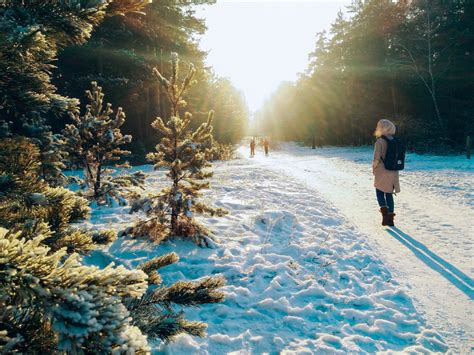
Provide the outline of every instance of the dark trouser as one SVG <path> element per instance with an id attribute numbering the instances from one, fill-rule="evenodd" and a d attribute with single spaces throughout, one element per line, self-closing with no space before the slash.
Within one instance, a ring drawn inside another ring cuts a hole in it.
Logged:
<path id="1" fill-rule="evenodd" d="M 394 203 L 393 194 L 391 193 L 384 193 L 383 191 L 376 189 L 376 194 L 379 206 L 382 207 L 388 207 L 389 212 L 392 213 L 394 212 Z"/>
<path id="2" fill-rule="evenodd" d="M 253 155 L 251 156 L 255 155 L 255 147 L 251 147 L 250 150 L 250 155 Z"/>
<path id="3" fill-rule="evenodd" d="M 268 146 L 266 146 L 264 147 L 265 153 L 267 156 L 269 151 L 269 150 Z"/>

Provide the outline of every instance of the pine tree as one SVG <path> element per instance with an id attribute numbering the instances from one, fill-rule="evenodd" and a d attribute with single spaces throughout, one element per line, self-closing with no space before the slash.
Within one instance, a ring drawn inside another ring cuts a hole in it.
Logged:
<path id="1" fill-rule="evenodd" d="M 154 163 L 154 168 L 158 170 L 163 168 L 167 171 L 166 175 L 171 182 L 171 186 L 162 190 L 160 195 L 151 197 L 151 201 L 141 202 L 147 209 L 147 213 L 151 218 L 138 224 L 134 229 L 134 235 L 149 235 L 155 240 L 160 241 L 170 236 L 189 237 L 198 244 L 207 243 L 206 239 L 211 233 L 193 218 L 193 213 L 216 215 L 220 216 L 224 215 L 225 211 L 211 207 L 198 200 L 201 195 L 201 190 L 210 187 L 207 179 L 212 176 L 212 172 L 208 169 L 211 165 L 208 160 L 212 147 L 212 127 L 213 111 L 209 113 L 207 121 L 194 131 L 189 128 L 191 121 L 192 115 L 187 111 L 182 118 L 180 111 L 186 104 L 183 97 L 187 89 L 194 84 L 195 69 L 191 64 L 183 80 L 179 83 L 179 59 L 176 53 L 171 54 L 171 75 L 169 80 L 163 77 L 156 67 L 153 71 L 154 75 L 165 89 L 170 103 L 170 117 L 164 122 L 162 118 L 156 118 L 152 125 L 163 137 L 156 147 L 156 151 L 147 155 L 148 160 Z"/>
<path id="2" fill-rule="evenodd" d="M 157 269 L 179 261 L 175 253 L 153 259 L 137 268 L 149 275 L 150 288 L 139 295 L 129 291 L 145 282 L 142 274 L 120 268 L 115 270 L 110 266 L 103 270 L 80 265 L 76 253 L 86 253 L 96 248 L 97 244 L 108 244 L 115 235 L 112 231 L 87 231 L 71 227 L 70 223 L 86 218 L 90 209 L 86 200 L 61 187 L 51 188 L 39 177 L 40 167 L 38 147 L 25 138 L 7 138 L 0 140 L 0 227 L 8 228 L 11 232 L 0 231 L 0 353 L 29 351 L 40 353 L 53 349 L 69 352 L 79 351 L 98 351 L 109 352 L 118 348 L 122 351 L 149 350 L 144 333 L 150 338 L 171 341 L 176 335 L 184 332 L 196 336 L 203 336 L 206 328 L 205 323 L 185 320 L 182 307 L 222 301 L 224 295 L 216 289 L 225 284 L 222 277 L 210 277 L 195 281 L 182 281 L 169 286 L 163 286 Z"/>
<path id="3" fill-rule="evenodd" d="M 119 160 L 123 156 L 129 155 L 130 151 L 122 150 L 121 146 L 130 143 L 132 138 L 130 135 L 122 135 L 120 128 L 125 123 L 125 114 L 120 107 L 115 114 L 110 104 L 104 105 L 104 95 L 100 86 L 96 82 L 92 82 L 92 89 L 85 92 L 90 104 L 86 105 L 86 112 L 82 116 L 76 112 L 70 112 L 70 116 L 74 123 L 67 125 L 63 132 L 70 155 L 76 157 L 85 169 L 85 183 L 89 190 L 85 196 L 96 201 L 100 204 L 111 204 L 113 199 L 124 205 L 128 188 L 142 185 L 146 176 L 140 171 L 128 175 L 110 176 L 113 170 L 105 166 L 110 163 Z"/>
<path id="4" fill-rule="evenodd" d="M 127 303 L 127 307 L 133 319 L 132 324 L 137 326 L 152 340 L 172 341 L 176 335 L 183 333 L 201 337 L 205 335 L 207 325 L 202 322 L 185 320 L 182 307 L 196 307 L 205 304 L 221 302 L 224 298 L 224 294 L 216 289 L 224 286 L 225 280 L 222 276 L 206 277 L 197 281 L 179 281 L 170 286 L 162 286 L 162 280 L 158 272 L 161 268 L 179 261 L 178 257 L 174 252 L 166 255 L 154 258 L 138 267 L 139 270 L 143 270 L 148 276 L 151 287 L 140 299 L 133 299 Z"/>
<path id="5" fill-rule="evenodd" d="M 109 266 L 102 270 L 82 265 L 78 253 L 88 253 L 99 243 L 108 243 L 116 234 L 110 231 L 92 232 L 72 227 L 71 223 L 87 218 L 90 210 L 87 200 L 62 187 L 51 187 L 47 182 L 58 183 L 62 152 L 53 150 L 62 144 L 59 136 L 53 136 L 40 114 L 59 115 L 68 110 L 74 112 L 78 104 L 77 100 L 58 95 L 51 81 L 52 63 L 59 48 L 72 43 L 83 43 L 108 10 L 113 14 L 139 9 L 147 0 L 118 0 L 89 4 L 81 1 L 33 0 L 7 0 L 0 3 L 0 129 L 0 226 L 11 230 L 0 229 L 0 353 L 146 353 L 150 351 L 146 338 L 141 329 L 149 331 L 152 338 L 170 339 L 180 331 L 202 336 L 205 325 L 184 320 L 182 313 L 173 311 L 172 304 L 191 305 L 220 301 L 223 295 L 215 289 L 223 284 L 222 278 L 206 279 L 202 281 L 178 283 L 169 287 L 160 286 L 161 294 L 157 294 L 155 284 L 147 291 L 146 274 L 141 271 Z M 121 176 L 109 182 L 121 186 L 143 181 L 143 176 L 139 174 L 131 179 Z M 151 262 L 142 267 L 155 283 L 160 279 Z M 108 137 L 115 141 L 122 136 L 113 129 Z M 106 160 L 115 158 L 117 153 L 114 147 L 112 156 L 105 152 Z M 167 256 L 157 264 L 165 264 L 165 260 L 177 258 Z M 33 138 L 18 137 L 26 132 Z M 143 303 L 146 295 L 149 302 Z M 102 190 L 106 190 L 102 181 Z"/>
<path id="6" fill-rule="evenodd" d="M 149 1 L 143 0 L 85 1 L 73 0 L 69 1 L 47 0 L 2 0 L 0 4 L 0 90 L 1 94 L 0 105 L 0 119 L 17 121 L 23 113 L 27 115 L 34 111 L 41 113 L 51 113 L 58 116 L 77 106 L 78 100 L 59 95 L 51 81 L 54 64 L 58 51 L 68 45 L 75 44 L 79 45 L 85 43 L 89 38 L 94 28 L 101 23 L 105 16 L 119 14 L 142 9 Z"/>
<path id="7" fill-rule="evenodd" d="M 21 230 L 22 238 L 30 239 L 39 232 L 45 236 L 44 243 L 54 250 L 66 247 L 69 252 L 86 253 L 96 248 L 96 244 L 104 244 L 109 242 L 115 237 L 116 233 L 111 231 L 87 231 L 77 228 L 71 227 L 71 223 L 80 221 L 88 217 L 90 212 L 87 200 L 78 196 L 71 191 L 61 187 L 50 187 L 41 177 L 41 163 L 39 159 L 40 153 L 39 148 L 28 139 L 21 138 L 7 138 L 0 140 L 0 226 L 15 231 Z"/>
<path id="8" fill-rule="evenodd" d="M 153 259 L 137 268 L 148 275 L 150 285 L 147 289 L 144 273 L 109 266 L 103 270 L 80 265 L 77 253 L 86 253 L 96 248 L 97 244 L 109 243 L 116 233 L 109 231 L 87 231 L 71 227 L 71 223 L 86 218 L 90 209 L 86 200 L 61 187 L 55 188 L 48 186 L 40 176 L 39 148 L 26 138 L 4 138 L 0 142 L 0 227 L 8 228 L 10 232 L 0 228 L 0 353 L 15 352 L 43 353 L 47 351 L 60 352 L 145 352 L 150 351 L 145 336 L 170 342 L 176 335 L 184 332 L 196 336 L 203 336 L 206 328 L 206 323 L 185 320 L 182 307 L 222 301 L 223 293 L 216 290 L 225 283 L 222 277 L 210 277 L 195 281 L 182 281 L 169 286 L 163 286 L 157 269 L 179 261 L 175 253 Z"/>
<path id="9" fill-rule="evenodd" d="M 128 353 L 148 352 L 150 350 L 146 338 L 139 329 L 130 322 L 129 312 L 124 304 L 125 300 L 142 297 L 147 288 L 146 274 L 139 270 L 126 270 L 123 266 L 115 267 L 111 265 L 101 270 L 95 267 L 82 266 L 78 254 L 67 255 L 64 249 L 53 252 L 44 244 L 44 239 L 49 237 L 39 232 L 32 238 L 27 241 L 20 232 L 12 233 L 0 227 L 0 353 L 59 353 L 109 353 L 113 352 Z"/>
<path id="10" fill-rule="evenodd" d="M 66 184 L 69 181 L 62 171 L 66 168 L 65 161 L 68 155 L 64 148 L 64 137 L 59 134 L 55 134 L 51 131 L 51 127 L 46 123 L 46 119 L 37 113 L 33 112 L 30 117 L 22 116 L 21 120 L 24 134 L 29 137 L 32 143 L 36 144 L 39 150 L 39 159 L 41 163 L 40 173 L 40 177 L 44 179 L 50 186 L 61 186 Z"/>

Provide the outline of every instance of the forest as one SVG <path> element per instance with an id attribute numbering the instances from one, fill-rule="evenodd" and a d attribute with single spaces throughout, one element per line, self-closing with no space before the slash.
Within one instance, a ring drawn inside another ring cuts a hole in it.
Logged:
<path id="1" fill-rule="evenodd" d="M 204 64 L 205 53 L 199 50 L 194 35 L 205 31 L 204 21 L 194 17 L 193 2 L 128 0 L 104 1 L 9 0 L 0 2 L 0 128 L 0 353 L 149 353 L 151 341 L 169 342 L 182 333 L 203 337 L 206 327 L 204 322 L 187 320 L 182 309 L 222 301 L 224 294 L 219 290 L 225 283 L 223 276 L 214 275 L 194 281 L 182 280 L 165 286 L 157 269 L 179 262 L 176 252 L 159 255 L 130 269 L 113 263 L 105 268 L 85 264 L 82 259 L 101 246 L 109 244 L 120 234 L 146 237 L 156 243 L 174 236 L 188 238 L 198 244 L 207 243 L 208 230 L 193 217 L 194 213 L 222 216 L 227 212 L 198 201 L 212 174 L 210 161 L 222 158 L 243 133 L 247 118 L 246 106 L 241 95 L 228 80 L 215 76 Z M 147 217 L 125 230 L 88 228 L 81 224 L 97 208 L 125 205 Z M 142 162 L 147 158 L 157 169 L 166 169 L 169 186 L 157 191 L 142 191 L 147 175 L 141 171 L 129 171 L 130 162 Z M 68 175 L 67 168 L 83 169 L 82 177 Z M 76 192 L 71 189 L 72 183 L 80 187 Z"/>
<path id="2" fill-rule="evenodd" d="M 307 69 L 299 77 L 297 81 L 283 83 L 258 113 L 254 130 L 282 140 L 298 140 L 314 146 L 329 145 L 357 145 L 372 144 L 375 123 L 382 118 L 392 119 L 398 127 L 398 134 L 405 139 L 409 148 L 422 152 L 430 151 L 459 153 L 464 150 L 467 136 L 472 136 L 474 132 L 474 89 L 473 64 L 474 30 L 473 26 L 474 6 L 473 1 L 451 0 L 423 0 L 403 1 L 375 0 L 371 1 L 355 1 L 346 14 L 340 12 L 329 30 L 317 34 L 314 51 L 309 54 Z"/>
<path id="3" fill-rule="evenodd" d="M 54 133 L 59 133 L 68 122 L 64 115 L 65 110 L 85 100 L 84 92 L 93 80 L 104 89 L 107 101 L 117 107 L 122 107 L 127 117 L 122 130 L 135 138 L 127 147 L 133 153 L 129 159 L 132 163 L 145 163 L 145 154 L 159 142 L 160 136 L 148 128 L 156 116 L 165 117 L 170 109 L 163 89 L 150 74 L 154 66 L 159 68 L 166 75 L 170 73 L 167 64 L 171 52 L 177 52 L 183 63 L 192 63 L 196 67 L 198 84 L 188 94 L 187 109 L 196 113 L 192 124 L 196 127 L 207 119 L 207 112 L 211 109 L 215 110 L 214 127 L 214 137 L 221 143 L 237 143 L 246 131 L 248 114 L 244 98 L 228 79 L 216 76 L 205 63 L 206 53 L 200 49 L 196 37 L 206 30 L 204 19 L 196 18 L 193 1 L 160 0 L 151 3 L 138 10 L 133 7 L 134 0 L 123 11 L 119 5 L 113 5 L 119 10 L 105 10 L 105 16 L 88 15 L 85 19 L 72 17 L 63 19 L 64 23 L 47 23 L 56 20 L 57 13 L 47 17 L 41 17 L 43 9 L 37 9 L 38 13 L 29 14 L 25 12 L 24 16 L 33 16 L 37 26 L 49 27 L 47 36 L 43 39 L 47 52 L 36 53 L 37 68 L 30 68 L 32 74 L 27 74 L 24 69 L 33 64 L 17 62 L 17 72 L 2 72 L 2 91 L 9 102 L 5 102 L 0 113 L 0 119 L 6 122 L 13 121 L 13 133 L 25 134 L 22 124 L 18 124 L 20 117 L 34 111 L 39 113 Z M 8 52 L 2 55 L 3 60 L 19 61 L 21 54 Z M 94 1 L 72 1 L 80 6 L 93 6 Z M 6 89 L 13 90 L 12 83 L 16 85 L 16 96 L 10 98 Z M 31 8 L 48 4 L 42 1 L 31 1 Z M 200 5 L 212 4 L 212 0 L 195 2 Z M 63 102 L 51 101 L 54 95 Z M 1 18 L 8 20 L 4 11 Z M 70 29 L 79 32 L 70 34 Z M 11 51 L 19 48 L 4 48 Z M 66 21 L 86 21 L 70 23 Z M 28 97 L 23 92 L 32 93 Z M 14 38 L 4 38 L 10 41 Z"/>

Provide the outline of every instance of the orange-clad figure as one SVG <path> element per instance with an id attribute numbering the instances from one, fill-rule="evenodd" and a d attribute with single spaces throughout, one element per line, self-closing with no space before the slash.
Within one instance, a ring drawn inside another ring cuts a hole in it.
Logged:
<path id="1" fill-rule="evenodd" d="M 255 149 L 256 143 L 254 138 L 252 138 L 250 142 L 250 155 L 252 158 L 255 154 Z"/>
<path id="2" fill-rule="evenodd" d="M 266 155 L 268 156 L 269 152 L 269 145 L 270 145 L 268 140 L 266 137 L 263 142 L 263 143 L 265 154 Z"/>

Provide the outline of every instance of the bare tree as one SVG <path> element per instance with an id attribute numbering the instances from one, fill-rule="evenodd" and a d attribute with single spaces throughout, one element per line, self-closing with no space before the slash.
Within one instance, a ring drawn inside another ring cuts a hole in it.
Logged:
<path id="1" fill-rule="evenodd" d="M 439 20 L 433 20 L 432 11 L 432 1 L 425 0 L 425 5 L 422 9 L 415 7 L 414 21 L 420 18 L 420 25 L 415 27 L 415 31 L 410 37 L 411 39 L 410 44 L 400 42 L 396 43 L 402 50 L 406 56 L 406 60 L 400 62 L 407 64 L 411 67 L 426 89 L 432 102 L 439 127 L 445 136 L 446 130 L 445 123 L 440 111 L 438 102 L 437 81 L 447 70 L 451 64 L 450 56 L 446 54 L 447 50 L 452 46 L 453 40 L 443 48 L 436 49 L 434 45 L 436 37 L 437 31 L 441 25 Z"/>

